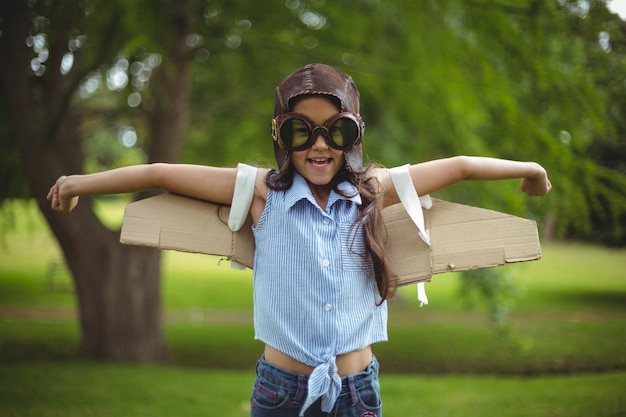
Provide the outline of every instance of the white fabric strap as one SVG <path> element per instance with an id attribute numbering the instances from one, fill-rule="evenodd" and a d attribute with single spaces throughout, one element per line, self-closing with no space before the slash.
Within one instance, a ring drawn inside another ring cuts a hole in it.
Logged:
<path id="1" fill-rule="evenodd" d="M 417 227 L 420 239 L 430 246 L 430 238 L 426 230 L 422 208 L 428 209 L 432 207 L 432 202 L 429 195 L 419 197 L 413 185 L 409 170 L 409 164 L 389 169 L 390 177 L 402 204 L 406 211 Z M 418 300 L 422 306 L 428 304 L 428 299 L 426 294 L 424 282 L 417 283 L 417 296 Z"/>
<path id="2" fill-rule="evenodd" d="M 231 231 L 235 232 L 241 229 L 247 218 L 254 194 L 254 191 L 258 169 L 248 165 L 239 163 L 237 167 L 237 174 L 232 203 L 228 221 L 228 224 Z M 231 261 L 231 268 L 245 271 L 246 267 L 234 261 Z"/>
<path id="3" fill-rule="evenodd" d="M 237 167 L 237 175 L 228 223 L 230 230 L 235 232 L 241 229 L 247 218 L 250 207 L 252 202 L 258 169 L 254 167 L 245 164 L 239 163 Z"/>
<path id="4" fill-rule="evenodd" d="M 416 286 L 417 288 L 417 298 L 420 304 L 420 307 L 426 305 L 428 305 L 428 299 L 425 288 L 425 283 L 423 282 L 418 282 Z"/>
<path id="5" fill-rule="evenodd" d="M 414 188 L 409 171 L 409 164 L 389 169 L 390 177 L 402 204 L 410 217 L 418 228 L 419 237 L 430 247 L 430 239 L 425 227 L 422 207 L 428 209 L 433 205 L 429 195 L 424 196 L 420 198 Z"/>

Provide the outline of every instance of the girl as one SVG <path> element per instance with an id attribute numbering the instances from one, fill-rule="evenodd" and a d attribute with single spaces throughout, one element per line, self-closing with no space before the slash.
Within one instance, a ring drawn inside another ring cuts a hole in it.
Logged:
<path id="1" fill-rule="evenodd" d="M 395 288 L 394 276 L 385 263 L 381 209 L 400 200 L 386 168 L 362 167 L 363 123 L 359 114 L 359 91 L 350 77 L 329 66 L 313 63 L 297 70 L 281 82 L 276 90 L 272 135 L 278 170 L 258 170 L 250 209 L 256 246 L 254 265 L 254 313 L 255 337 L 266 344 L 259 363 L 251 400 L 251 416 L 382 416 L 377 364 L 370 345 L 386 340 L 387 300 L 393 295 Z M 69 212 L 76 206 L 80 195 L 124 193 L 159 187 L 180 194 L 217 203 L 230 204 L 233 199 L 237 169 L 155 163 L 121 168 L 95 174 L 64 176 L 58 179 L 47 196 L 54 210 Z M 426 195 L 465 179 L 482 180 L 521 178 L 521 190 L 532 196 L 544 195 L 552 188 L 545 170 L 536 163 L 460 156 L 412 165 L 408 171 L 417 195 Z"/>

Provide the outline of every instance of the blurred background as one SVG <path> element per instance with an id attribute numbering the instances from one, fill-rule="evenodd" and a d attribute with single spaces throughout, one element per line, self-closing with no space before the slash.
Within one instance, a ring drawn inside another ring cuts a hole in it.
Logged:
<path id="1" fill-rule="evenodd" d="M 234 387 L 222 395 L 225 407 L 212 415 L 244 415 L 251 375 L 239 376 L 241 370 L 252 372 L 261 349 L 252 337 L 250 272 L 233 272 L 213 258 L 119 245 L 119 231 L 125 203 L 151 194 L 84 199 L 72 215 L 51 212 L 44 195 L 60 175 L 96 171 L 143 162 L 181 162 L 233 167 L 238 162 L 274 167 L 270 130 L 275 86 L 294 69 L 313 61 L 333 65 L 352 76 L 361 91 L 361 112 L 366 125 L 364 151 L 367 161 L 391 167 L 461 154 L 537 161 L 548 170 L 554 188 L 546 198 L 526 198 L 516 181 L 458 184 L 435 197 L 509 213 L 536 220 L 544 248 L 542 261 L 433 279 L 427 288 L 437 301 L 419 310 L 413 289 L 402 289 L 391 305 L 390 342 L 379 347 L 383 371 L 388 373 L 390 415 L 419 415 L 415 397 L 430 415 L 452 415 L 476 408 L 478 415 L 575 415 L 626 416 L 626 405 L 615 393 L 626 387 L 626 124 L 626 1 L 580 0 L 342 0 L 220 1 L 198 0 L 57 0 L 19 0 L 0 4 L 0 415 L 66 415 L 135 415 L 180 412 L 180 398 L 204 411 L 216 396 L 192 396 L 180 387 L 197 374 L 159 374 L 201 368 L 207 376 L 199 385 L 225 380 L 212 389 Z M 603 375 L 597 380 L 533 380 L 529 385 L 508 380 L 422 379 L 424 375 L 460 375 Z M 172 368 L 103 368 L 103 363 L 179 365 Z M 87 391 L 80 379 L 96 380 L 106 374 L 99 391 Z M 33 382 L 51 375 L 64 382 L 49 393 L 50 386 Z M 436 397 L 420 391 L 403 391 L 413 384 L 435 390 Z M 157 402 L 157 409 L 141 407 L 143 397 Z M 410 373 L 419 379 L 406 381 L 395 375 Z M 62 399 L 81 398 L 82 407 Z M 174 380 L 175 387 L 154 383 Z M 554 388 L 555 398 L 543 397 Z"/>

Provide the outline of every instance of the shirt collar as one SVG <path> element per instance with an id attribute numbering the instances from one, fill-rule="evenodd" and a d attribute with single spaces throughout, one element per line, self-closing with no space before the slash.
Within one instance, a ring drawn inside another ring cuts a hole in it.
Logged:
<path id="1" fill-rule="evenodd" d="M 285 191 L 286 206 L 288 210 L 299 201 L 304 199 L 308 200 L 312 204 L 316 206 L 318 205 L 305 178 L 301 176 L 298 172 L 294 172 L 294 179 L 291 187 Z M 328 202 L 328 207 L 331 207 L 336 201 L 341 200 L 351 201 L 358 205 L 362 204 L 361 197 L 356 187 L 348 181 L 343 181 L 338 185 L 338 189 L 342 192 L 351 197 L 347 197 L 338 193 L 334 190 L 331 190 Z"/>

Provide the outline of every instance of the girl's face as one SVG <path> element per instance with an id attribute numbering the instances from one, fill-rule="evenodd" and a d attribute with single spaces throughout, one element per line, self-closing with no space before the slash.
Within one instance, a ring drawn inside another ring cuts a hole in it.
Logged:
<path id="1" fill-rule="evenodd" d="M 292 162 L 296 170 L 312 185 L 323 186 L 329 184 L 332 179 L 341 169 L 344 165 L 345 161 L 344 152 L 333 148 L 329 146 L 324 136 L 320 133 L 315 140 L 312 146 L 305 150 L 292 152 Z M 295 113 L 300 113 L 305 115 L 311 119 L 319 127 L 332 116 L 339 113 L 339 109 L 328 99 L 321 96 L 310 96 L 302 99 L 296 103 L 291 111 Z"/>

